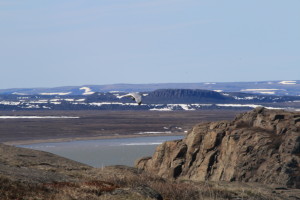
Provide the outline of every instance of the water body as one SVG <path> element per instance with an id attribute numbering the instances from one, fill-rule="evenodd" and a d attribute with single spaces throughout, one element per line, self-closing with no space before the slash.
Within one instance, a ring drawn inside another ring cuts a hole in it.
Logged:
<path id="1" fill-rule="evenodd" d="M 19 147 L 23 147 L 38 150 L 40 150 L 53 153 L 57 155 L 71 159 L 95 167 L 100 167 L 112 165 L 122 165 L 133 166 L 136 159 L 146 156 L 152 156 L 157 146 L 165 141 L 182 139 L 184 136 L 154 136 L 152 137 L 121 138 L 115 139 L 87 140 L 79 141 L 64 142 L 52 143 L 42 143 L 27 145 L 19 145 Z"/>

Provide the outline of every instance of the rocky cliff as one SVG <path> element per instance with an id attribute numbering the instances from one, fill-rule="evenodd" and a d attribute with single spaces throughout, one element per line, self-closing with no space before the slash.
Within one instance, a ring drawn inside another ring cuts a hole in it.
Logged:
<path id="1" fill-rule="evenodd" d="M 293 188 L 300 188 L 300 112 L 288 112 L 280 110 L 270 110 L 263 108 L 257 108 L 252 111 L 239 115 L 232 121 L 227 121 L 213 122 L 196 125 L 183 140 L 173 141 L 167 142 L 157 147 L 153 157 L 143 158 L 136 161 L 136 166 L 140 169 L 155 173 L 165 178 L 180 178 L 201 181 L 207 180 L 214 181 L 228 181 L 259 182 L 265 184 L 271 184 L 282 185 Z"/>

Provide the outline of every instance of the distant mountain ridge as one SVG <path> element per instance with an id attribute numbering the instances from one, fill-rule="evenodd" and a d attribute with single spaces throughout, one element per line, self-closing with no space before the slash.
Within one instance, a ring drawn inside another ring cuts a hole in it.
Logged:
<path id="1" fill-rule="evenodd" d="M 140 92 L 148 92 L 160 89 L 198 89 L 211 90 L 219 92 L 238 92 L 260 94 L 278 95 L 299 96 L 300 94 L 300 80 L 280 80 L 278 81 L 270 81 L 248 82 L 211 82 L 189 83 L 164 83 L 142 84 L 120 84 L 98 85 L 71 86 L 48 88 L 20 88 L 4 89 L 0 89 L 0 94 L 6 94 L 29 95 L 86 95 L 90 94 L 94 92 L 109 92 L 113 91 L 124 92 L 131 92 L 135 91 Z"/>
<path id="2" fill-rule="evenodd" d="M 10 94 L 0 95 L 0 110 L 41 110 L 45 109 L 60 110 L 153 110 L 162 111 L 185 110 L 218 109 L 249 109 L 261 106 L 276 109 L 284 109 L 300 111 L 300 96 L 285 96 L 273 95 L 253 94 L 237 92 L 218 92 L 209 90 L 197 89 L 163 89 L 147 92 L 141 92 L 142 97 L 142 104 L 140 106 L 129 97 L 123 97 L 128 92 L 119 92 L 115 91 L 109 92 L 91 92 L 90 88 L 85 87 L 85 91 L 84 95 L 73 95 L 69 94 L 65 95 L 61 95 L 56 93 L 50 93 L 39 95 Z"/>

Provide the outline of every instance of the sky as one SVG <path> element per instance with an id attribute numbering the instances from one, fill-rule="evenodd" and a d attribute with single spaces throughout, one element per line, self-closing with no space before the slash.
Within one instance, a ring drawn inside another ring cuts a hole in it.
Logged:
<path id="1" fill-rule="evenodd" d="M 300 80 L 300 0 L 251 0 L 246 1 L 234 0 L 101 0 L 0 0 L 0 88 L 48 87 L 124 83 L 181 83 L 287 80 Z"/>

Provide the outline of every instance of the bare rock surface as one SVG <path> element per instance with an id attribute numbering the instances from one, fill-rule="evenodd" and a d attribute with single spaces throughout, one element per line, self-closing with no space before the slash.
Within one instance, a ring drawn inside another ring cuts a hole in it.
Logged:
<path id="1" fill-rule="evenodd" d="M 156 151 L 152 157 L 142 158 L 136 161 L 136 167 L 158 175 L 165 178 L 170 178 L 185 179 L 197 181 L 227 181 L 256 182 L 264 184 L 280 185 L 285 187 L 294 188 L 300 188 L 300 112 L 289 112 L 281 110 L 269 110 L 261 107 L 239 115 L 232 121 L 222 121 L 199 124 L 194 127 L 183 140 L 173 141 L 168 141 L 157 147 Z"/>

